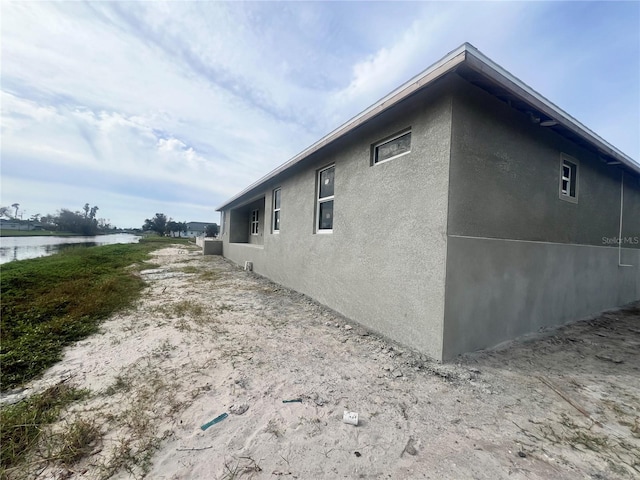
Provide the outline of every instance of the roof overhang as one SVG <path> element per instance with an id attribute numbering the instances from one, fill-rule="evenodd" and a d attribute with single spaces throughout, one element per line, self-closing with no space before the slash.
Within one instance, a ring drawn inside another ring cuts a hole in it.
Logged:
<path id="1" fill-rule="evenodd" d="M 529 114 L 532 120 L 543 128 L 548 128 L 578 144 L 596 152 L 604 163 L 616 166 L 640 175 L 640 165 L 568 114 L 487 57 L 469 43 L 465 43 L 422 72 L 304 150 L 243 190 L 215 210 L 220 211 L 249 195 L 253 196 L 258 188 L 298 164 L 311 155 L 337 140 L 408 97 L 425 88 L 445 75 L 455 71 L 464 79 L 488 92 L 516 109 Z"/>

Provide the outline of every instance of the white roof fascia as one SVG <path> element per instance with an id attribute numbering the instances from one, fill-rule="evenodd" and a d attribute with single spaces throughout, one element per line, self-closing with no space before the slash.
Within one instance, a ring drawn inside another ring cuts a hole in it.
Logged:
<path id="1" fill-rule="evenodd" d="M 427 69 L 390 93 L 368 108 L 328 134 L 294 157 L 255 182 L 227 201 L 215 210 L 220 211 L 247 193 L 298 163 L 313 153 L 356 128 L 391 106 L 395 104 L 447 73 L 465 60 L 466 43 L 444 57 Z"/>
<path id="2" fill-rule="evenodd" d="M 310 155 L 361 125 L 382 112 L 449 72 L 462 63 L 466 63 L 469 67 L 485 76 L 560 124 L 577 135 L 592 144 L 603 153 L 614 158 L 640 175 L 640 165 L 568 114 L 487 57 L 471 44 L 465 43 L 419 74 L 381 99 L 286 162 L 247 187 L 215 210 L 220 211 L 253 190 L 302 161 Z"/>

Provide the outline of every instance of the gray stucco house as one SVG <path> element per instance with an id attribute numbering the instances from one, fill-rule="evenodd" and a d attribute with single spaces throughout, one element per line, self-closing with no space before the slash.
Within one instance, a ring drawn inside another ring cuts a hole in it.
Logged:
<path id="1" fill-rule="evenodd" d="M 257 273 L 309 296 L 353 320 L 441 361 L 458 354 L 484 348 L 545 327 L 575 320 L 640 298 L 640 165 L 466 43 L 416 77 L 220 206 L 224 256 L 241 266 L 249 260 Z"/>

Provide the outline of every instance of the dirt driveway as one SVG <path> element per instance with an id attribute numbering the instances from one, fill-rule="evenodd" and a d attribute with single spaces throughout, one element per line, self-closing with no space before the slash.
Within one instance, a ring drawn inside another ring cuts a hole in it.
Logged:
<path id="1" fill-rule="evenodd" d="M 71 409 L 63 424 L 83 419 L 98 424 L 102 437 L 89 457 L 74 466 L 47 468 L 39 478 L 132 478 L 170 479 L 251 478 L 316 479 L 326 478 L 403 479 L 607 479 L 640 477 L 640 305 L 612 312 L 501 349 L 460 358 L 456 364 L 440 365 L 407 348 L 375 335 L 302 296 L 240 269 L 219 257 L 204 257 L 197 251 L 178 246 L 155 252 L 158 268 L 141 272 L 149 286 L 137 309 L 104 323 L 102 332 L 67 350 L 65 359 L 34 384 L 34 389 L 65 379 L 92 392 L 91 397 Z M 358 427 L 342 422 L 345 409 L 359 414 Z M 219 420 L 204 431 L 201 427 L 215 419 Z"/>

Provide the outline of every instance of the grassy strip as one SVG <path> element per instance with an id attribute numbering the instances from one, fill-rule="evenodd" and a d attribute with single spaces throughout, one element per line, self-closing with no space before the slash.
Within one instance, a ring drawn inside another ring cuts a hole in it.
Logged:
<path id="1" fill-rule="evenodd" d="M 79 235 L 74 233 L 68 232 L 49 231 L 41 230 L 10 230 L 6 229 L 4 230 L 0 229 L 0 237 L 12 237 L 35 236 L 77 236 Z"/>
<path id="2" fill-rule="evenodd" d="M 174 243 L 188 243 L 183 239 L 150 237 L 137 244 L 112 245 L 68 250 L 52 256 L 7 263 L 0 272 L 0 288 L 2 292 L 2 301 L 0 305 L 0 362 L 2 366 L 0 377 L 2 390 L 10 389 L 32 379 L 60 360 L 63 347 L 97 331 L 99 321 L 119 310 L 130 306 L 143 288 L 143 281 L 130 270 L 130 265 L 148 260 L 148 253 L 164 245 Z"/>
<path id="3" fill-rule="evenodd" d="M 4 479 L 7 471 L 24 464 L 27 453 L 33 450 L 44 427 L 58 420 L 60 411 L 66 406 L 86 396 L 88 392 L 75 389 L 64 384 L 59 384 L 18 403 L 1 409 L 0 414 L 0 423 L 2 427 L 0 434 L 0 477 Z"/>

